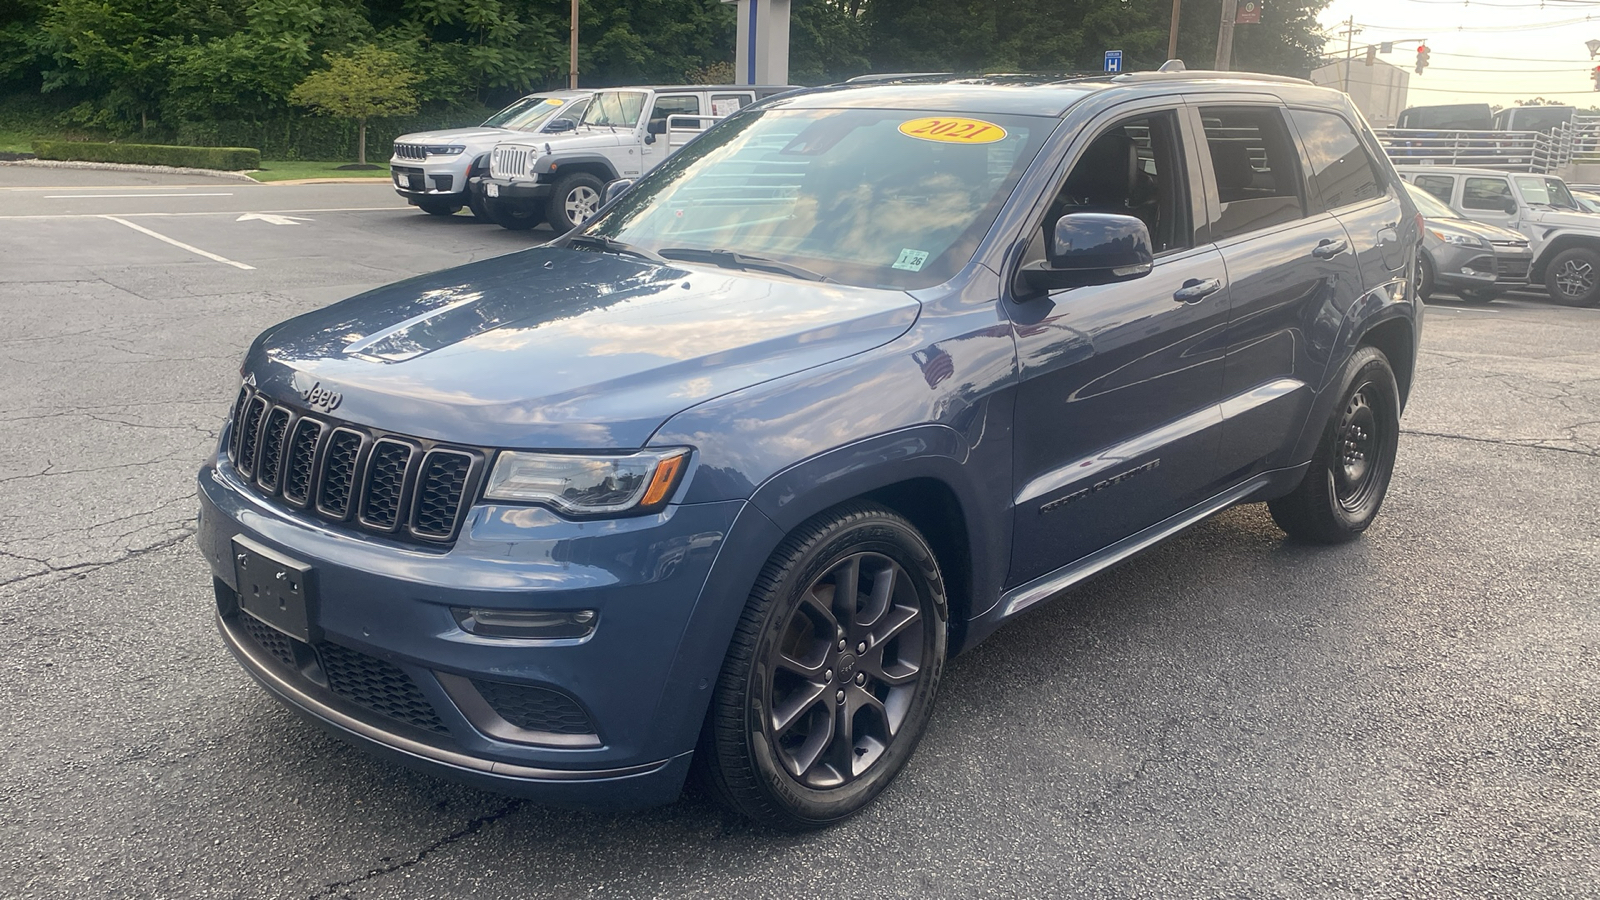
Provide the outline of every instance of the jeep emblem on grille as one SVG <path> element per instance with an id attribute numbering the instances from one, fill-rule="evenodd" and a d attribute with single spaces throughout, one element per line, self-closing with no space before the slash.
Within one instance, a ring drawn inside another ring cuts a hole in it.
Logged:
<path id="1" fill-rule="evenodd" d="M 327 412 L 332 412 L 342 403 L 342 393 L 322 388 L 319 381 L 300 392 L 304 401 L 313 408 L 320 408 Z"/>

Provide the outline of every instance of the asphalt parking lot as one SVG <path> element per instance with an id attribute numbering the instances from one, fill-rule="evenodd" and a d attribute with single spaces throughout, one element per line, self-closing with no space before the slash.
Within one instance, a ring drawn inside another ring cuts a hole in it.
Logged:
<path id="1" fill-rule="evenodd" d="M 1288 543 L 1259 505 L 1234 508 L 1014 623 L 949 667 L 929 735 L 897 784 L 859 818 L 826 832 L 799 836 L 755 830 L 692 793 L 672 807 L 624 815 L 550 810 L 410 773 L 325 736 L 274 702 L 234 663 L 212 628 L 209 575 L 193 544 L 194 472 L 214 444 L 247 342 L 271 323 L 389 281 L 526 246 L 549 232 L 513 233 L 460 216 L 440 220 L 404 206 L 384 184 L 263 186 L 211 178 L 0 166 L 0 702 L 0 897 L 460 898 L 689 897 L 1600 897 L 1600 311 L 1558 308 L 1531 294 L 1483 307 L 1432 305 L 1393 485 L 1379 521 L 1360 542 L 1332 549 Z"/>

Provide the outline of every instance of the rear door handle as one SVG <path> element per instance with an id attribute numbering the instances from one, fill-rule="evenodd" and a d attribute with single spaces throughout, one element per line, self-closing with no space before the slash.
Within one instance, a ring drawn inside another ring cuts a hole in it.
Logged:
<path id="1" fill-rule="evenodd" d="M 1222 288 L 1222 282 L 1217 279 L 1189 279 L 1173 295 L 1173 300 L 1184 303 L 1193 303 L 1199 301 Z"/>
<path id="2" fill-rule="evenodd" d="M 1348 249 L 1348 243 L 1342 239 L 1323 239 L 1313 251 L 1313 255 L 1320 259 L 1331 259 L 1344 252 Z"/>

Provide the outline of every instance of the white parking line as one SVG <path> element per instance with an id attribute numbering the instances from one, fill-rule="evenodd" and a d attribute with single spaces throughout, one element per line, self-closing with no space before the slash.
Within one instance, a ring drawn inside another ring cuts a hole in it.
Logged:
<path id="1" fill-rule="evenodd" d="M 276 214 L 388 211 L 405 211 L 413 208 L 407 205 L 384 207 L 324 208 L 262 210 L 253 212 Z M 232 210 L 177 212 L 150 212 L 118 213 L 123 218 L 149 217 L 181 217 L 221 215 L 226 216 L 235 216 L 253 211 L 236 209 Z M 94 218 L 108 218 L 103 214 L 36 214 L 34 215 L 22 215 L 0 216 L 0 221 L 13 220 L 44 220 Z"/>
<path id="2" fill-rule="evenodd" d="M 136 194 L 79 194 L 45 195 L 42 199 L 91 199 L 114 198 L 142 198 L 177 197 L 197 197 L 234 196 L 232 192 L 219 193 L 213 192 L 194 192 L 190 193 Z"/>
<path id="3" fill-rule="evenodd" d="M 98 217 L 118 223 L 172 245 L 206 258 L 244 270 L 255 270 L 253 266 L 228 259 L 166 236 L 121 218 L 107 215 Z"/>

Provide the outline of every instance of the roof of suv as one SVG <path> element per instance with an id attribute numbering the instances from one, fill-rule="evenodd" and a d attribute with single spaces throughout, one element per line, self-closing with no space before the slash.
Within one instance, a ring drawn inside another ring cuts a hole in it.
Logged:
<path id="1" fill-rule="evenodd" d="M 1111 75 L 1100 73 L 1060 75 L 1020 74 L 989 74 L 973 76 L 918 73 L 870 76 L 861 80 L 810 89 L 781 98 L 788 106 L 877 106 L 1057 116 L 1089 94 L 1115 90 L 1136 96 L 1159 95 L 1180 91 L 1203 91 L 1263 89 L 1288 99 L 1295 96 L 1314 97 L 1326 102 L 1343 96 L 1331 89 L 1318 87 L 1303 79 L 1256 73 L 1208 71 L 1181 71 L 1173 72 L 1140 72 Z"/>
<path id="2" fill-rule="evenodd" d="M 1515 172 L 1499 169 L 1426 165 L 1405 165 L 1397 163 L 1395 167 L 1398 172 L 1420 174 L 1452 174 L 1485 176 L 1536 175 L 1540 177 L 1559 177 L 1552 174 L 1520 172 Z"/>

